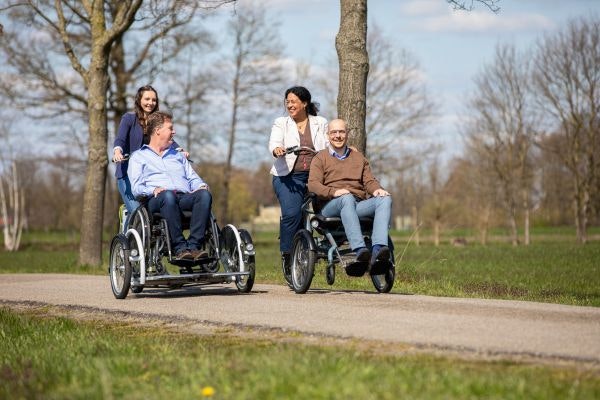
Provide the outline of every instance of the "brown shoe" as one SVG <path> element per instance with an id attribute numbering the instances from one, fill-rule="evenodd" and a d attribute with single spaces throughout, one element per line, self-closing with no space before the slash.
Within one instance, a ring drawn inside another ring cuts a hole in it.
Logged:
<path id="1" fill-rule="evenodd" d="M 176 253 L 175 257 L 174 255 L 174 260 L 178 260 L 183 261 L 183 260 L 190 261 L 194 260 L 194 256 L 191 251 L 187 249 L 183 249 Z"/>
<path id="2" fill-rule="evenodd" d="M 208 252 L 204 250 L 201 250 L 197 249 L 195 250 L 191 250 L 190 252 L 193 257 L 194 261 L 197 261 L 204 258 L 208 258 Z"/>

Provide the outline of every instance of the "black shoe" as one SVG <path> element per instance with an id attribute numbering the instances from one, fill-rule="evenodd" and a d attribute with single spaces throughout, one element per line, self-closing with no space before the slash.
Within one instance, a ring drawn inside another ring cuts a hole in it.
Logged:
<path id="1" fill-rule="evenodd" d="M 386 246 L 380 246 L 374 250 L 372 255 L 370 264 L 372 265 L 379 261 L 389 261 L 390 259 L 390 251 L 388 247 Z"/>
<path id="2" fill-rule="evenodd" d="M 183 249 L 183 250 L 178 251 L 175 255 L 173 259 L 177 261 L 193 261 L 194 257 L 192 253 L 187 249 Z"/>
<path id="3" fill-rule="evenodd" d="M 364 248 L 361 248 L 356 251 L 356 255 L 355 262 L 367 262 L 369 261 L 371 257 L 371 253 L 367 248 L 363 247 Z"/>
<path id="4" fill-rule="evenodd" d="M 372 275 L 381 275 L 386 273 L 391 266 L 390 259 L 391 254 L 389 248 L 386 246 L 380 246 L 374 250 L 370 263 L 369 268 L 369 273 Z"/>
<path id="5" fill-rule="evenodd" d="M 368 270 L 369 266 L 367 262 L 359 262 L 358 261 L 347 264 L 345 268 L 345 271 L 348 276 L 358 277 L 362 277 L 365 273 Z"/>

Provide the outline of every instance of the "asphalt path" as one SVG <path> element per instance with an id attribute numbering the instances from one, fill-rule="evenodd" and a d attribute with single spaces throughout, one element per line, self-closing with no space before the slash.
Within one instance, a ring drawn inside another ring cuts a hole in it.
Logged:
<path id="1" fill-rule="evenodd" d="M 118 311 L 148 317 L 180 319 L 208 325 L 256 328 L 260 330 L 301 333 L 315 337 L 372 341 L 381 344 L 405 345 L 418 350 L 448 351 L 484 357 L 528 358 L 549 361 L 564 361 L 599 366 L 600 362 L 600 308 L 516 301 L 450 298 L 400 294 L 380 294 L 357 291 L 311 290 L 303 295 L 297 295 L 284 286 L 256 284 L 250 294 L 239 293 L 234 285 L 214 285 L 198 287 L 186 287 L 177 290 L 147 289 L 137 295 L 130 293 L 126 299 L 118 300 L 113 297 L 108 276 L 52 274 L 2 274 L 0 278 L 0 302 L 21 304 L 31 302 L 73 307 L 99 313 Z"/>

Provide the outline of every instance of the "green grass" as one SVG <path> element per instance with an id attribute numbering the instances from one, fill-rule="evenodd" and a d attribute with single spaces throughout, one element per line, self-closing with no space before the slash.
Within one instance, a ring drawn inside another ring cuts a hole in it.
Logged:
<path id="1" fill-rule="evenodd" d="M 393 292 L 439 296 L 511 299 L 591 306 L 600 306 L 600 241 L 592 241 L 583 246 L 563 240 L 535 242 L 531 245 L 514 247 L 504 243 L 494 243 L 486 246 L 471 244 L 464 247 L 457 247 L 446 244 L 435 247 L 430 243 L 419 245 L 395 237 L 397 274 Z M 277 244 L 272 239 L 268 240 L 260 236 L 256 239 L 258 274 L 257 282 L 282 283 Z M 374 291 L 369 278 L 350 278 L 338 269 L 333 288 Z M 325 279 L 325 265 L 322 261 L 317 267 L 311 288 L 330 288 Z"/>
<path id="2" fill-rule="evenodd" d="M 271 341 L 244 336 L 218 335 L 201 336 L 167 330 L 156 323 L 153 327 L 105 321 L 79 322 L 63 317 L 48 317 L 47 309 L 18 313 L 0 307 L 0 398 L 89 399 L 127 398 L 132 399 L 187 399 L 202 398 L 202 389 L 208 386 L 215 390 L 214 399 L 397 399 L 401 398 L 420 399 L 592 399 L 600 397 L 600 378 L 597 371 L 493 361 L 470 362 L 433 356 L 403 354 L 381 355 L 381 348 L 306 345 L 296 341 Z"/>
<path id="3" fill-rule="evenodd" d="M 566 235 L 564 228 L 538 228 L 530 246 L 510 246 L 504 239 L 484 246 L 471 242 L 462 248 L 449 245 L 447 240 L 438 247 L 433 246 L 429 240 L 418 246 L 403 233 L 393 232 L 397 265 L 397 276 L 393 291 L 397 293 L 443 296 L 513 299 L 600 307 L 600 240 L 591 240 L 585 245 L 578 245 L 571 236 Z M 106 274 L 107 260 L 102 267 L 77 266 L 77 236 L 60 233 L 34 233 L 24 236 L 22 251 L 11 253 L 0 251 L 0 273 L 38 273 L 42 272 L 65 273 Z M 257 275 L 256 282 L 284 284 L 280 269 L 280 260 L 276 232 L 258 232 L 253 235 L 256 248 Z M 325 281 L 325 266 L 322 262 L 316 266 L 316 271 L 311 288 L 320 288 L 340 290 L 375 290 L 369 278 L 348 278 L 338 267 L 335 284 L 331 287 Z M 108 243 L 104 243 L 104 260 L 108 259 Z"/>

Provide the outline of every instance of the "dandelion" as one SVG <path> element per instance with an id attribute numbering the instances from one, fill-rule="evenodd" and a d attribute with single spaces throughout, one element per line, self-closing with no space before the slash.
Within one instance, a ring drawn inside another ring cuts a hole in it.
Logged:
<path id="1" fill-rule="evenodd" d="M 211 397 L 215 394 L 215 390 L 214 388 L 210 386 L 205 386 L 207 387 L 203 387 L 201 391 L 201 395 L 204 397 Z"/>

